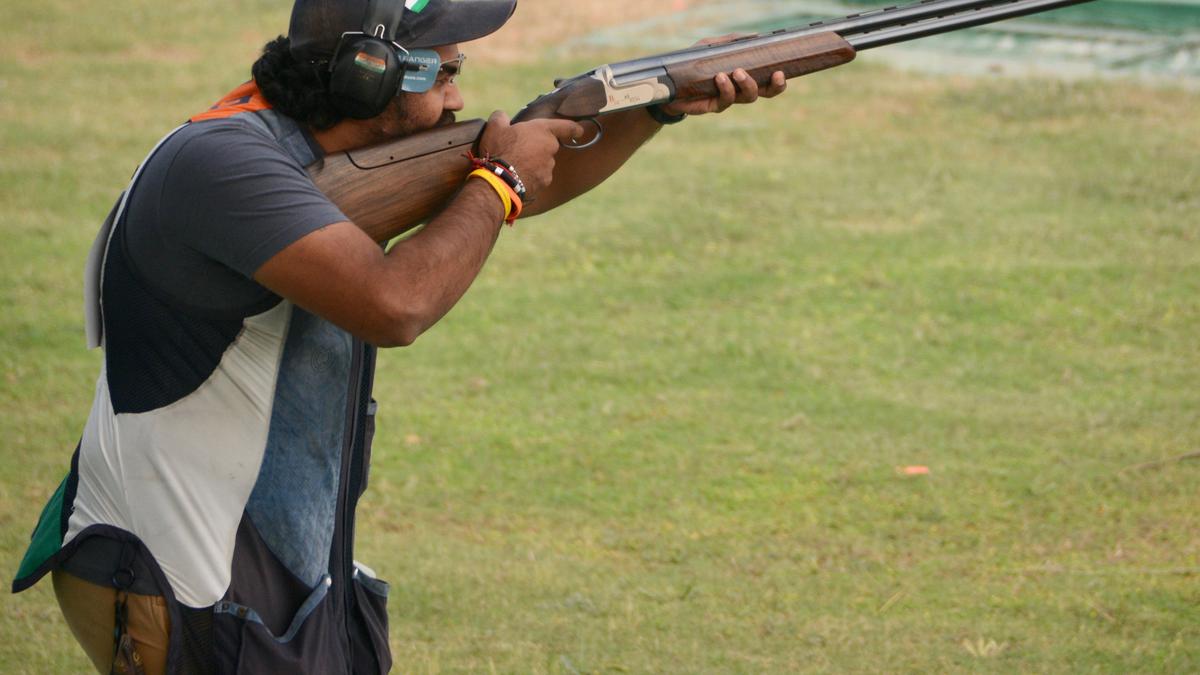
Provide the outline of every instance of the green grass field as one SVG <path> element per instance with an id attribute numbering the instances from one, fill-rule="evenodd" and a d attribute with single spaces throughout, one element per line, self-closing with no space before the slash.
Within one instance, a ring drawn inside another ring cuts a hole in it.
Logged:
<path id="1" fill-rule="evenodd" d="M 1200 448 L 1200 95 L 1131 84 L 931 78 L 860 63 L 802 80 L 782 100 L 665 130 L 620 176 L 575 204 L 506 232 L 480 281 L 455 312 L 411 348 L 383 354 L 377 389 L 382 406 L 370 492 L 361 510 L 359 558 L 392 582 L 391 631 L 398 673 L 1200 672 L 1200 462 L 1182 458 Z M 84 351 L 81 314 L 82 264 L 95 229 L 136 164 L 160 135 L 243 79 L 256 48 L 286 24 L 286 3 L 67 3 L 0 6 L 9 35 L 0 50 L 0 432 L 7 448 L 0 483 L 0 562 L 14 572 L 41 505 L 61 478 L 88 410 L 100 355 Z M 45 585 L 0 603 L 0 673 L 83 673 L 86 667 Z M 474 117 L 500 107 L 513 112 L 553 79 L 615 55 L 582 55 L 502 67 L 475 53 L 463 83 Z M 931 467 L 928 476 L 901 475 L 910 464 Z"/>

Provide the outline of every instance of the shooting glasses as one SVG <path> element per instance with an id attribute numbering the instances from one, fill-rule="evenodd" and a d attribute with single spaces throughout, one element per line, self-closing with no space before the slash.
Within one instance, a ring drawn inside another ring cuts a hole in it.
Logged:
<path id="1" fill-rule="evenodd" d="M 430 49 L 406 49 L 395 41 L 387 42 L 397 51 L 404 71 L 397 93 L 402 92 L 420 94 L 428 92 L 438 83 L 453 84 L 455 79 L 461 72 L 466 55 L 460 53 L 453 59 L 443 62 L 437 51 Z M 367 36 L 367 34 L 360 31 L 350 31 L 342 34 L 336 53 L 340 53 L 343 45 L 347 40 Z M 368 68 L 375 67 L 382 71 L 386 64 L 382 63 L 374 64 L 370 55 L 360 53 L 356 59 L 365 61 L 362 65 Z M 336 58 L 330 61 L 329 68 L 331 73 L 336 63 Z"/>

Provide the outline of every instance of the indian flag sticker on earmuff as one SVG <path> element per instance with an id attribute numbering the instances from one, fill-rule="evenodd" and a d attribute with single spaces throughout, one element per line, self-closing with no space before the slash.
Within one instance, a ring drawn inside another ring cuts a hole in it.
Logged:
<path id="1" fill-rule="evenodd" d="M 416 13 L 422 12 L 428 4 L 430 0 L 405 0 L 405 7 L 410 11 Z"/>
<path id="2" fill-rule="evenodd" d="M 355 65 L 378 74 L 383 74 L 387 68 L 387 63 L 385 59 L 375 57 L 365 52 L 359 52 L 355 58 Z"/>

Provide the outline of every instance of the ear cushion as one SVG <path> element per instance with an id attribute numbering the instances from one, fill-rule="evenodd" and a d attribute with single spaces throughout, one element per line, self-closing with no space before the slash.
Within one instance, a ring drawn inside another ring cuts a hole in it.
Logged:
<path id="1" fill-rule="evenodd" d="M 386 42 L 372 38 L 362 38 L 343 45 L 339 51 L 333 66 L 329 88 L 335 106 L 342 114 L 355 119 L 366 119 L 379 115 L 397 94 L 404 72 L 403 64 L 396 50 Z"/>

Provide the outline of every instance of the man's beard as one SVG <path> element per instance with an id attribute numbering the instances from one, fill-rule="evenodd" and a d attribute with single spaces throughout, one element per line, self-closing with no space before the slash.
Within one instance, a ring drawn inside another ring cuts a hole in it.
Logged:
<path id="1" fill-rule="evenodd" d="M 435 124 L 430 125 L 414 118 L 409 111 L 410 107 L 405 104 L 405 97 L 402 95 L 393 100 L 380 116 L 378 128 L 379 135 L 389 138 L 397 138 L 414 134 L 434 128 L 455 124 L 456 118 L 455 112 L 445 110 Z"/>

